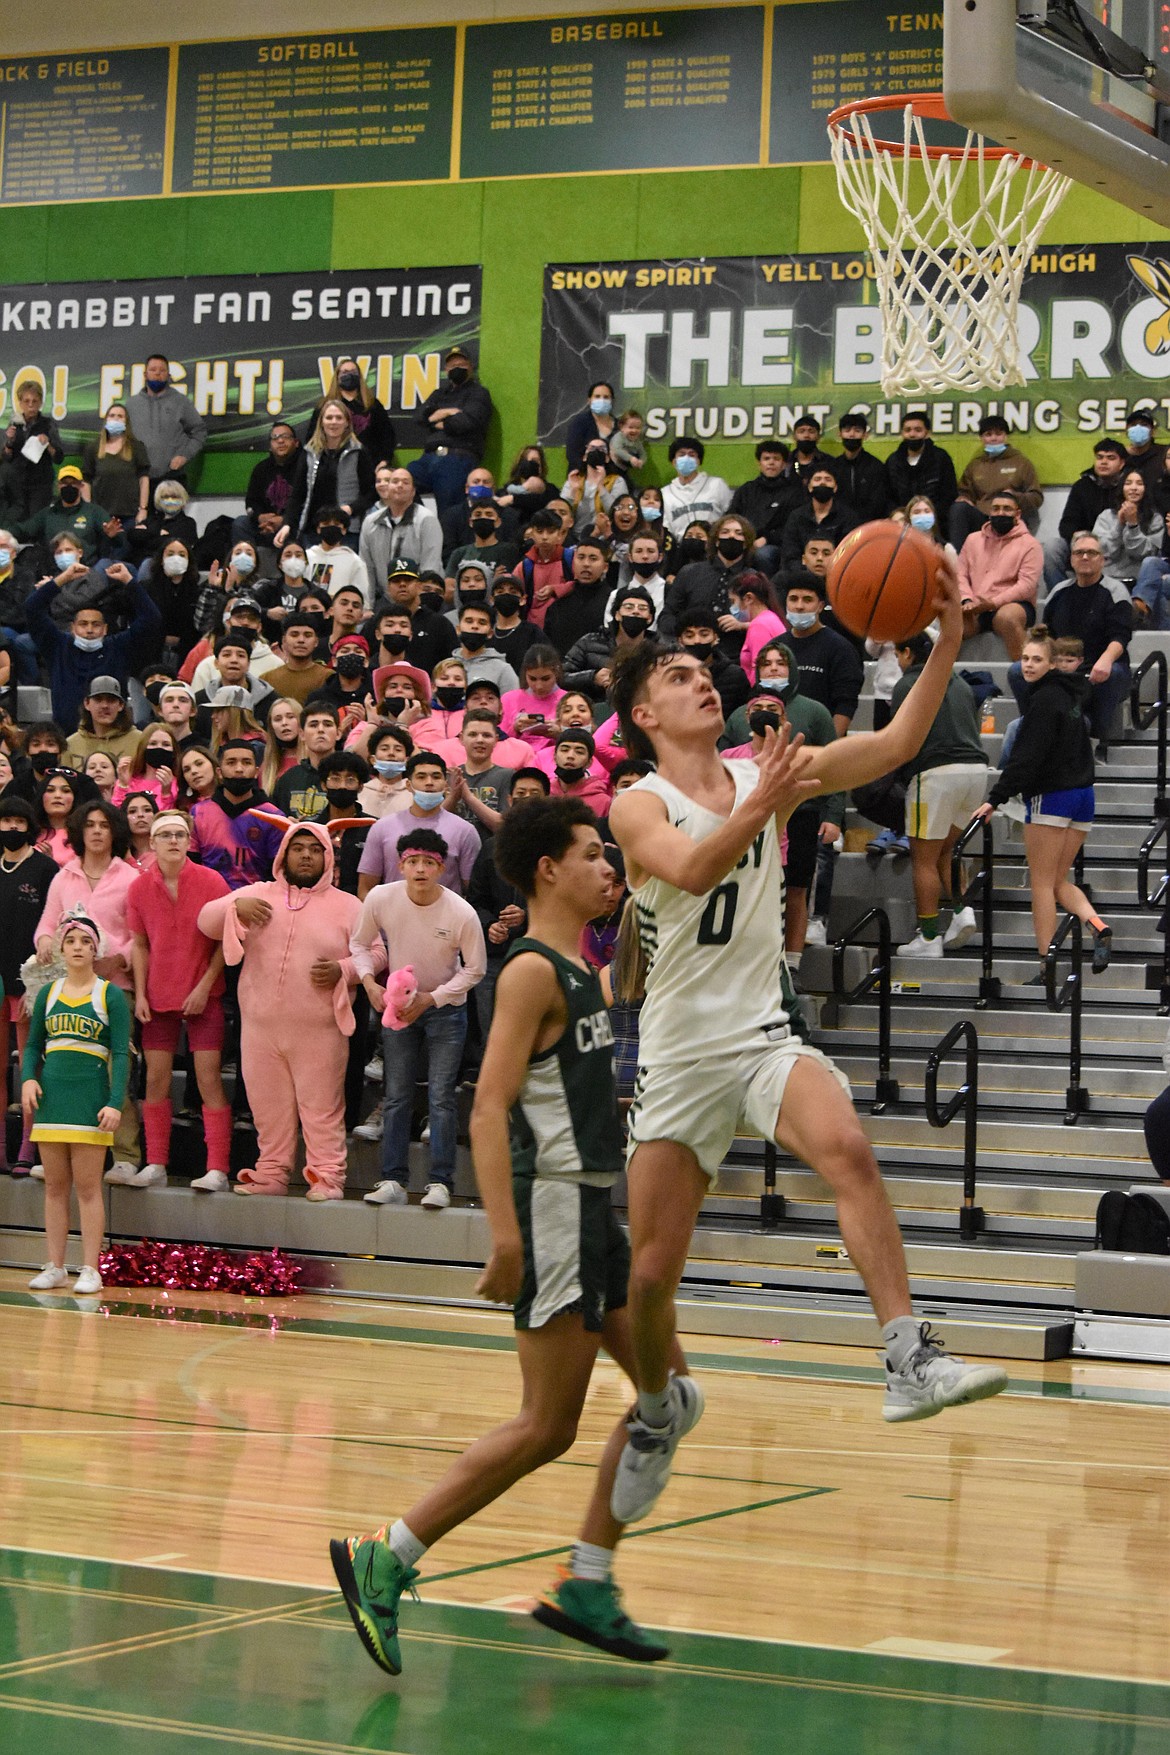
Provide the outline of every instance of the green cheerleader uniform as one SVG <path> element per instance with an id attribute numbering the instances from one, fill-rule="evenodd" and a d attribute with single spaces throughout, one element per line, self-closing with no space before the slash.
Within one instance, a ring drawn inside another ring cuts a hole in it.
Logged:
<path id="1" fill-rule="evenodd" d="M 113 1135 L 96 1127 L 97 1114 L 107 1105 L 121 1110 L 125 1101 L 129 1068 L 130 1014 L 126 998 L 117 986 L 98 978 L 87 997 L 71 1000 L 63 996 L 64 979 L 58 979 L 37 995 L 22 1063 L 23 1080 L 40 1078 L 42 1096 L 30 1138 L 35 1142 L 111 1146 Z"/>

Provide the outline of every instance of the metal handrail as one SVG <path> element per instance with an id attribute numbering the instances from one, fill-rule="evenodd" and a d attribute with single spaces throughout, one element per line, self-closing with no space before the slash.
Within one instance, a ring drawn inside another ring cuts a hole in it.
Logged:
<path id="1" fill-rule="evenodd" d="M 993 972 L 994 944 L 994 832 L 991 818 L 974 817 L 963 832 L 953 850 L 951 871 L 952 885 L 952 900 L 955 911 L 966 905 L 978 890 L 980 900 L 982 943 L 982 964 L 976 1005 L 981 1009 L 1001 998 L 1001 981 Z M 962 882 L 962 861 L 968 847 L 977 835 L 982 836 L 981 867 L 965 889 Z"/>
<path id="2" fill-rule="evenodd" d="M 1084 933 L 1082 921 L 1076 915 L 1066 914 L 1051 942 L 1043 962 L 1047 1005 L 1050 1011 L 1058 1013 L 1067 1009 L 1070 1014 L 1069 1080 L 1066 1092 L 1065 1125 L 1075 1125 L 1080 1115 L 1090 1107 L 1090 1093 L 1081 1085 Z M 1071 934 L 1071 969 L 1058 993 L 1056 984 L 1058 959 L 1061 949 Z"/>
<path id="3" fill-rule="evenodd" d="M 882 907 L 875 906 L 862 915 L 834 944 L 832 973 L 834 996 L 847 1004 L 856 1003 L 876 988 L 878 996 L 878 1067 L 872 1113 L 881 1114 L 888 1105 L 899 1102 L 900 1086 L 891 1074 L 891 1047 L 892 939 L 888 914 Z M 846 992 L 844 982 L 844 962 L 846 950 L 853 945 L 862 946 L 861 934 L 874 922 L 878 929 L 877 958 L 867 975 L 851 991 Z"/>
<path id="4" fill-rule="evenodd" d="M 1155 817 L 1164 818 L 1170 815 L 1170 802 L 1167 797 L 1168 713 L 1170 703 L 1170 681 L 1166 653 L 1159 648 L 1147 656 L 1133 674 L 1130 693 L 1130 709 L 1132 729 L 1142 732 L 1157 724 L 1157 768 L 1156 791 L 1153 809 Z M 1152 670 L 1157 673 L 1156 699 L 1147 703 L 1142 701 L 1141 690 L 1145 678 Z"/>
<path id="5" fill-rule="evenodd" d="M 1170 894 L 1170 816 L 1163 816 L 1149 831 L 1139 848 L 1137 868 L 1137 886 L 1139 905 L 1145 908 L 1162 909 L 1163 950 L 1160 963 L 1146 964 L 1146 989 L 1159 991 L 1159 1012 L 1164 1015 L 1170 1011 Z M 1164 867 L 1157 886 L 1152 895 L 1150 889 L 1150 871 L 1153 854 L 1160 840 L 1164 840 Z"/>
<path id="6" fill-rule="evenodd" d="M 986 1226 L 984 1210 L 976 1204 L 978 1141 L 978 1067 L 979 1045 L 977 1032 L 969 1019 L 960 1019 L 945 1035 L 928 1056 L 925 1080 L 925 1102 L 928 1120 L 932 1126 L 941 1129 L 947 1127 L 961 1107 L 964 1112 L 964 1144 L 963 1195 L 959 1215 L 959 1237 L 965 1241 L 975 1241 Z M 941 1065 L 959 1040 L 965 1043 L 965 1081 L 951 1097 L 943 1111 L 939 1109 L 937 1084 Z"/>

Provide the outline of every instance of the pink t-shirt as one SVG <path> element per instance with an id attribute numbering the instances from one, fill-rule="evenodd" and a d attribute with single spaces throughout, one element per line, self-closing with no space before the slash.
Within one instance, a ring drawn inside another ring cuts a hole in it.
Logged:
<path id="1" fill-rule="evenodd" d="M 502 695 L 502 711 L 501 728 L 506 734 L 511 735 L 518 717 L 525 714 L 538 716 L 552 723 L 557 705 L 568 691 L 558 686 L 545 696 L 539 696 L 523 688 L 508 690 Z M 532 734 L 528 734 L 527 741 L 533 742 Z"/>
<path id="2" fill-rule="evenodd" d="M 437 1006 L 462 1006 L 470 990 L 486 973 L 486 947 L 480 919 L 471 905 L 448 889 L 441 890 L 437 901 L 423 907 L 410 900 L 405 881 L 378 885 L 368 895 L 352 931 L 350 945 L 352 959 L 359 976 L 376 973 L 369 951 L 380 935 L 385 939 L 390 970 L 412 966 L 420 992 L 430 992 Z"/>
<path id="3" fill-rule="evenodd" d="M 786 631 L 785 624 L 775 612 L 765 609 L 749 624 L 740 655 L 740 662 L 750 682 L 754 683 L 759 652 L 772 641 L 784 635 Z"/>

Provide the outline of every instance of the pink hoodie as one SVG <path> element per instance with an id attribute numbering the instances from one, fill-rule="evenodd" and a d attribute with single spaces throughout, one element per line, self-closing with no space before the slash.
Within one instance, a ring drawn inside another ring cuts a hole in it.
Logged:
<path id="1" fill-rule="evenodd" d="M 1022 520 L 1018 520 L 1010 533 L 999 537 L 988 523 L 968 536 L 959 554 L 958 569 L 961 601 L 982 610 L 992 610 L 1014 601 L 1034 604 L 1044 564 L 1044 552 L 1038 540 L 1030 534 Z"/>
<path id="2" fill-rule="evenodd" d="M 36 930 L 35 940 L 54 934 L 64 912 L 79 905 L 100 929 L 106 941 L 106 954 L 124 956 L 127 967 L 111 977 L 121 989 L 130 992 L 133 986 L 130 970 L 132 935 L 127 919 L 127 899 L 129 890 L 140 874 L 138 868 L 119 858 L 114 858 L 96 885 L 91 888 L 80 858 L 72 856 L 50 883 L 43 911 Z"/>
<path id="3" fill-rule="evenodd" d="M 349 994 L 359 978 L 349 955 L 349 938 L 362 908 L 356 897 L 333 886 L 334 855 L 330 836 L 322 825 L 310 822 L 292 824 L 284 835 L 274 861 L 272 881 L 251 884 L 205 904 L 198 915 L 198 929 L 214 940 L 222 940 L 227 966 L 243 964 L 239 987 L 242 1008 L 303 1019 L 309 1029 L 330 1021 L 347 1037 L 355 1030 Z M 292 888 L 284 877 L 285 856 L 291 837 L 305 831 L 315 836 L 325 849 L 325 872 L 311 889 Z M 243 896 L 267 900 L 273 912 L 264 926 L 242 926 L 233 904 Z M 342 975 L 332 990 L 314 986 L 309 976 L 313 964 L 321 958 L 339 962 Z"/>

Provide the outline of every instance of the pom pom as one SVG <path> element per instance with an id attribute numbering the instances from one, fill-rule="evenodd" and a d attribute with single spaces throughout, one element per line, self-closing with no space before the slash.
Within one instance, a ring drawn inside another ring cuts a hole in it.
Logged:
<path id="1" fill-rule="evenodd" d="M 136 1245 L 115 1245 L 103 1252 L 98 1263 L 104 1286 L 161 1287 L 174 1290 L 224 1291 L 246 1296 L 280 1297 L 293 1295 L 302 1290 L 302 1271 L 300 1265 L 275 1248 L 267 1253 L 244 1254 L 200 1244 L 181 1244 L 144 1240 Z"/>

